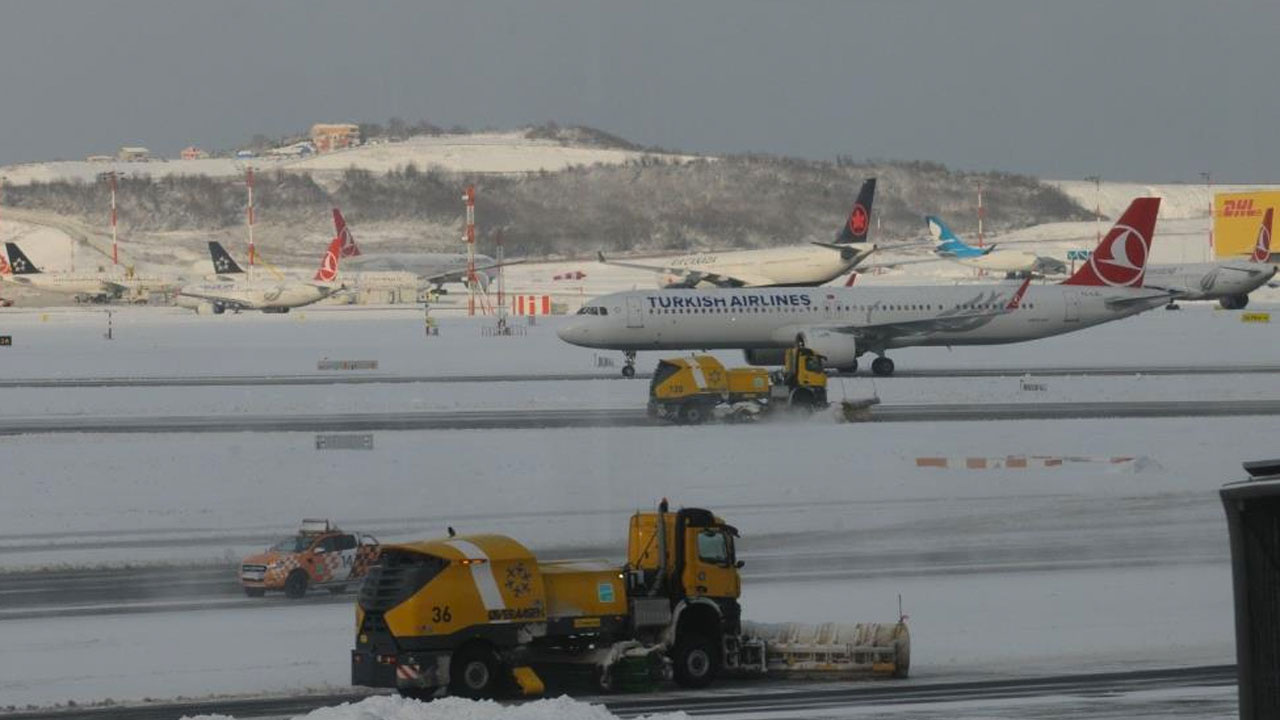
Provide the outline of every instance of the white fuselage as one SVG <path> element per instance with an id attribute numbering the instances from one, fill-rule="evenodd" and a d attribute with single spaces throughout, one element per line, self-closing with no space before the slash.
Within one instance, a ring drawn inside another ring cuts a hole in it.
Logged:
<path id="1" fill-rule="evenodd" d="M 997 273 L 1020 272 L 1031 272 L 1037 270 L 1040 262 L 1039 257 L 1033 253 L 1023 251 L 1007 250 L 997 248 L 990 253 L 981 256 L 965 258 L 961 257 L 955 257 L 947 258 L 962 265 Z"/>
<path id="2" fill-rule="evenodd" d="M 1246 261 L 1227 261 L 1223 262 L 1170 265 L 1147 265 L 1144 285 L 1168 290 L 1177 294 L 1178 299 L 1193 300 L 1215 300 L 1233 296 L 1244 296 L 1266 283 L 1276 274 L 1276 266 L 1263 263 L 1254 263 Z"/>
<path id="3" fill-rule="evenodd" d="M 272 310 L 299 307 L 314 303 L 329 296 L 340 288 L 336 284 L 310 283 L 288 279 L 277 281 L 219 279 L 188 284 L 179 291 L 176 302 L 179 306 L 196 309 L 202 304 L 220 305 L 228 309 Z"/>
<path id="4" fill-rule="evenodd" d="M 2 276 L 4 281 L 19 286 L 25 286 L 35 289 L 66 294 L 111 297 L 118 297 L 125 288 L 120 284 L 113 281 L 112 277 L 104 273 L 57 273 L 43 272 L 34 274 Z"/>
<path id="5" fill-rule="evenodd" d="M 676 257 L 660 262 L 672 268 L 748 279 L 748 286 L 815 286 L 831 281 L 851 269 L 874 246 L 859 244 L 848 246 L 857 254 L 854 259 L 845 259 L 840 252 L 831 248 L 813 245 L 801 245 L 762 249 L 698 253 Z M 667 274 L 659 281 L 662 286 L 678 283 L 681 278 Z"/>
<path id="6" fill-rule="evenodd" d="M 1030 286 L 1017 309 L 1001 313 L 1019 287 L 1016 283 L 978 286 L 855 287 L 632 291 L 603 296 L 587 304 L 604 308 L 608 315 L 579 315 L 558 333 L 563 340 L 580 346 L 628 351 L 676 349 L 732 349 L 781 348 L 793 345 L 798 333 L 814 329 L 873 330 L 900 323 L 915 330 L 884 333 L 882 341 L 859 344 L 858 352 L 914 346 L 939 346 L 1013 343 L 1060 334 L 1126 317 L 1167 303 L 1168 294 L 1161 291 L 1063 285 Z M 934 328 L 922 327 L 929 320 L 947 321 Z"/>

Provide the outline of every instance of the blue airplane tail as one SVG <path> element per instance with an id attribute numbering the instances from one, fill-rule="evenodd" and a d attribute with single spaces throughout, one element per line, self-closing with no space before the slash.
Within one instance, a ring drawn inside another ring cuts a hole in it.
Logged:
<path id="1" fill-rule="evenodd" d="M 948 257 L 967 258 L 983 256 L 990 252 L 991 248 L 976 248 L 963 243 L 941 219 L 935 216 L 927 216 L 926 221 L 929 227 L 930 235 L 935 239 L 936 243 L 934 250 L 936 254 Z"/>

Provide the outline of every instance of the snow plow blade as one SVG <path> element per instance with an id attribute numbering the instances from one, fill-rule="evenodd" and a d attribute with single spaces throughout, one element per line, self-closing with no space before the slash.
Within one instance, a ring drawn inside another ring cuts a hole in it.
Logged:
<path id="1" fill-rule="evenodd" d="M 764 643 L 765 672 L 829 677 L 835 675 L 880 676 L 903 678 L 908 676 L 910 661 L 910 637 L 905 621 L 896 623 L 822 624 L 803 624 L 793 623 L 771 624 L 742 622 L 743 639 L 750 643 Z"/>

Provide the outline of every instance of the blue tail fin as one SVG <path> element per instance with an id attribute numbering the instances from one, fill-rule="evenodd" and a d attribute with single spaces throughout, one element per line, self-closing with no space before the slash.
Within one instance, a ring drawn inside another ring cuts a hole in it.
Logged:
<path id="1" fill-rule="evenodd" d="M 876 184 L 876 178 L 868 178 L 862 185 L 850 214 L 838 233 L 835 242 L 839 244 L 861 243 L 866 242 L 870 228 L 871 213 Z"/>
<path id="2" fill-rule="evenodd" d="M 942 256 L 963 258 L 972 257 L 978 257 L 986 254 L 989 250 L 975 248 L 964 243 L 955 234 L 941 219 L 935 216 L 926 216 L 926 221 L 929 227 L 930 234 L 937 243 L 934 249 L 935 253 Z"/>

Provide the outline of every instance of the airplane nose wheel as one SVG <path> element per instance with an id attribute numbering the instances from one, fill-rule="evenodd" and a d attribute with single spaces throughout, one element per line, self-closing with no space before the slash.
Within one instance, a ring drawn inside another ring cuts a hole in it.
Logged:
<path id="1" fill-rule="evenodd" d="M 636 351 L 628 351 L 624 353 L 625 363 L 621 371 L 622 375 L 626 378 L 634 378 L 636 371 L 635 372 Z"/>
<path id="2" fill-rule="evenodd" d="M 871 368 L 874 374 L 880 376 L 891 376 L 894 372 L 895 366 L 893 361 L 889 357 L 881 356 L 872 361 Z"/>

